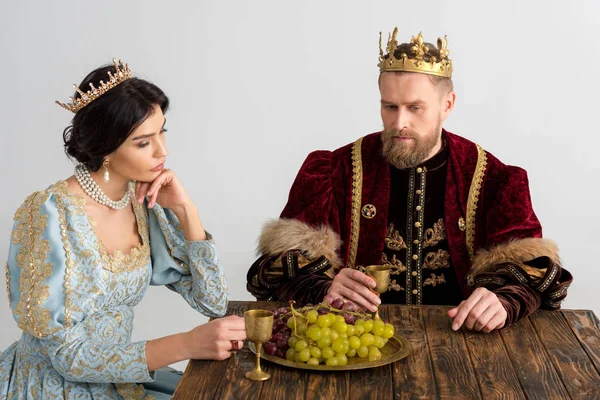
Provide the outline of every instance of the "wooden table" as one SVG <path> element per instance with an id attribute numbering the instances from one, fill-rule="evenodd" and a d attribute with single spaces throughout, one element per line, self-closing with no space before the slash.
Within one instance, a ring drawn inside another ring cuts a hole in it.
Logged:
<path id="1" fill-rule="evenodd" d="M 254 382 L 245 378 L 243 374 L 254 366 L 254 355 L 246 347 L 226 361 L 191 361 L 172 399 L 356 399 L 429 398 L 462 399 L 534 398 L 543 399 L 600 399 L 600 323 L 592 311 L 539 311 L 509 328 L 489 334 L 472 333 L 461 329 L 457 333 L 451 330 L 446 307 L 428 306 L 381 306 L 380 315 L 395 325 L 396 331 L 410 340 L 413 350 L 409 356 L 393 364 L 365 370 L 332 372 L 314 372 L 284 367 L 262 360 L 262 368 L 272 374 L 272 378 L 264 382 Z M 265 302 L 230 302 L 228 314 L 242 315 L 246 309 L 269 309 L 279 305 Z"/>

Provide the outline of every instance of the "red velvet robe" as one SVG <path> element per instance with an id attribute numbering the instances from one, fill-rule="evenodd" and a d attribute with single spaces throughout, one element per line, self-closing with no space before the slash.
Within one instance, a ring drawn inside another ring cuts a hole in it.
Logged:
<path id="1" fill-rule="evenodd" d="M 315 151 L 309 155 L 299 171 L 280 219 L 268 225 L 262 233 L 259 248 L 263 255 L 248 272 L 248 290 L 259 298 L 295 299 L 300 302 L 319 302 L 331 284 L 331 277 L 339 267 L 352 267 L 380 264 L 387 227 L 390 187 L 390 164 L 382 157 L 380 133 L 374 133 L 334 151 Z M 509 312 L 509 324 L 525 316 L 539 307 L 558 308 L 572 279 L 569 273 L 561 268 L 557 250 L 553 243 L 542 238 L 542 228 L 532 208 L 526 172 L 520 168 L 504 164 L 472 142 L 444 130 L 449 153 L 446 179 L 444 217 L 451 261 L 465 299 L 476 286 L 484 286 L 495 292 Z"/>

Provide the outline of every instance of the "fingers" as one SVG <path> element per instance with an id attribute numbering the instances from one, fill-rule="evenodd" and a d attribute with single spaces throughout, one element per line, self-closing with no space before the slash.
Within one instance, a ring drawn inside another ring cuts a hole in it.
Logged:
<path id="1" fill-rule="evenodd" d="M 448 315 L 450 318 L 454 318 L 457 314 L 459 309 L 457 308 L 459 307 L 454 307 L 456 308 L 453 308 L 448 311 Z"/>
<path id="2" fill-rule="evenodd" d="M 340 272 L 344 271 L 346 276 L 355 281 L 366 287 L 373 288 L 375 288 L 376 285 L 375 280 L 362 272 L 357 270 L 349 269 L 345 269 Z"/>
<path id="3" fill-rule="evenodd" d="M 482 315 L 490 306 L 489 302 L 484 300 L 480 300 L 473 306 L 468 315 L 465 321 L 465 327 L 469 330 L 474 330 L 475 325 L 478 320 Z M 493 310 L 491 310 L 492 314 L 493 316 Z"/>
<path id="4" fill-rule="evenodd" d="M 371 279 L 364 274 L 357 270 L 343 269 L 335 278 L 333 283 L 328 293 L 336 298 L 345 298 L 351 301 L 360 307 L 375 312 L 376 308 L 381 302 L 378 296 L 374 293 L 363 283 L 371 284 Z"/>
<path id="5" fill-rule="evenodd" d="M 146 196 L 147 193 L 150 186 L 150 184 L 145 182 L 136 182 L 136 197 L 137 201 L 141 204 Z"/>
<path id="6" fill-rule="evenodd" d="M 482 312 L 476 320 L 474 324 L 472 329 L 476 331 L 480 331 L 485 327 L 486 327 L 492 318 L 496 315 L 498 311 L 495 307 L 491 306 L 490 306 L 483 312 Z"/>
<path id="7" fill-rule="evenodd" d="M 483 332 L 488 333 L 496 329 L 501 329 L 505 324 L 506 320 L 506 316 L 502 315 L 502 313 L 497 313 L 486 325 L 482 330 Z"/>

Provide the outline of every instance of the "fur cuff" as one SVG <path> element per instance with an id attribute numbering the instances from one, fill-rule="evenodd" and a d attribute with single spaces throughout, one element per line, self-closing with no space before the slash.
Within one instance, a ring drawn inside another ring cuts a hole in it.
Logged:
<path id="1" fill-rule="evenodd" d="M 308 257 L 313 260 L 321 256 L 325 256 L 330 263 L 332 267 L 337 268 L 341 267 L 342 263 L 337 253 L 341 245 L 340 236 L 329 227 L 325 226 L 314 228 L 307 224 L 294 219 L 278 219 L 266 223 L 260 236 L 257 251 L 263 255 L 277 255 L 289 250 L 297 249 L 305 252 Z"/>
<path id="2" fill-rule="evenodd" d="M 472 277 L 480 273 L 487 272 L 493 272 L 497 269 L 499 265 L 506 263 L 513 263 L 521 265 L 536 258 L 545 256 L 550 258 L 555 264 L 560 265 L 560 260 L 558 247 L 552 240 L 540 238 L 525 238 L 498 245 L 490 250 L 480 249 L 474 257 L 469 276 Z"/>

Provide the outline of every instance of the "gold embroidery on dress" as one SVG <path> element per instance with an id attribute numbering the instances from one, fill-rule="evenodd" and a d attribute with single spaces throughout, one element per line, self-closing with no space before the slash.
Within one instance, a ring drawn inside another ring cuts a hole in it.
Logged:
<path id="1" fill-rule="evenodd" d="M 10 278 L 8 262 L 6 264 L 6 288 L 7 292 L 8 300 L 9 307 L 11 307 L 10 285 Z"/>
<path id="2" fill-rule="evenodd" d="M 353 268 L 355 267 L 360 233 L 360 219 L 361 213 L 360 207 L 362 203 L 363 169 L 362 171 L 362 142 L 363 138 L 362 137 L 353 144 L 351 156 L 352 162 L 352 168 L 353 174 L 352 179 L 352 200 L 351 219 L 350 252 L 348 262 L 348 267 Z"/>
<path id="3" fill-rule="evenodd" d="M 49 199 L 50 191 L 46 190 L 30 195 L 16 213 L 14 218 L 17 223 L 12 235 L 13 244 L 20 246 L 16 259 L 17 264 L 21 271 L 21 276 L 19 284 L 19 289 L 21 296 L 15 311 L 18 321 L 18 325 L 21 329 L 38 337 L 42 337 L 50 334 L 58 328 L 50 329 L 51 314 L 49 308 L 42 307 L 50 294 L 48 285 L 43 283 L 52 275 L 52 264 L 47 262 L 47 257 L 50 252 L 50 244 L 48 240 L 42 239 L 47 223 L 47 215 L 41 212 L 41 206 Z"/>
<path id="4" fill-rule="evenodd" d="M 72 257 L 72 251 L 67 234 L 67 226 L 65 206 L 63 202 L 66 200 L 65 195 L 68 195 L 67 182 L 63 181 L 55 186 L 55 190 L 60 232 L 66 259 L 64 282 L 65 296 L 65 312 L 64 325 L 68 327 L 71 323 L 71 269 L 75 266 Z"/>
<path id="5" fill-rule="evenodd" d="M 436 285 L 446 283 L 445 279 L 444 274 L 437 276 L 433 273 L 432 273 L 429 278 L 425 279 L 423 286 L 431 286 L 435 287 Z"/>
<path id="6" fill-rule="evenodd" d="M 476 215 L 477 206 L 478 206 L 479 197 L 487 165 L 487 155 L 484 149 L 480 146 L 476 145 L 478 153 L 478 157 L 474 175 L 472 179 L 468 197 L 466 215 L 466 243 L 470 258 L 472 260 L 474 256 L 474 251 Z"/>
<path id="7" fill-rule="evenodd" d="M 92 229 L 94 235 L 103 268 L 112 272 L 131 272 L 147 265 L 150 257 L 149 234 L 147 215 L 143 206 L 136 201 L 132 201 L 139 236 L 142 238 L 142 244 L 132 248 L 128 254 L 120 250 L 115 250 L 113 254 L 109 254 L 100 239 Z M 86 214 L 89 222 L 92 227 L 98 225 L 94 217 Z M 77 197 L 83 200 L 83 204 L 79 203 L 85 211 L 85 198 L 79 195 L 72 194 L 72 197 Z M 129 190 L 134 190 L 130 185 Z"/>
<path id="8" fill-rule="evenodd" d="M 119 394 L 126 400 L 138 400 L 142 399 L 147 400 L 153 400 L 156 398 L 151 395 L 145 395 L 145 390 L 143 385 L 134 383 L 122 383 L 118 384 L 114 384 Z"/>
<path id="9" fill-rule="evenodd" d="M 391 274 L 394 275 L 398 275 L 402 273 L 407 271 L 407 267 L 399 260 L 396 257 L 396 255 L 392 255 L 392 259 L 388 260 L 387 254 L 384 253 L 382 257 L 382 264 L 391 267 Z"/>
<path id="10" fill-rule="evenodd" d="M 423 267 L 424 268 L 435 270 L 436 269 L 445 268 L 449 268 L 449 253 L 442 249 L 440 249 L 436 252 L 431 252 L 426 255 L 424 260 Z"/>
<path id="11" fill-rule="evenodd" d="M 406 249 L 407 247 L 404 240 L 397 230 L 394 229 L 394 224 L 390 222 L 387 232 L 385 240 L 385 244 L 387 248 L 391 250 L 398 251 L 402 249 Z"/>
<path id="12" fill-rule="evenodd" d="M 430 228 L 425 231 L 425 237 L 423 245 L 424 248 L 434 246 L 446 238 L 446 234 L 445 230 L 444 221 L 442 217 L 434 224 L 433 228 Z"/>

